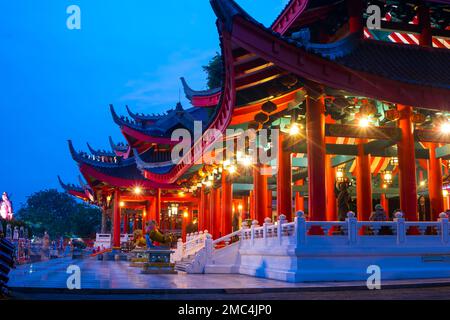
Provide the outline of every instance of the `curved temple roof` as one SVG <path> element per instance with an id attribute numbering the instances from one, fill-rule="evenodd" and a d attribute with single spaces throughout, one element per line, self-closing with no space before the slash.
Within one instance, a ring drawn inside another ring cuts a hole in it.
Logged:
<path id="1" fill-rule="evenodd" d="M 449 109 L 450 93 L 448 87 L 450 80 L 450 74 L 439 71 L 439 64 L 444 71 L 450 62 L 450 50 L 445 50 L 396 44 L 389 44 L 358 39 L 353 45 L 349 47 L 350 40 L 324 45 L 315 45 L 308 43 L 309 39 L 307 35 L 300 35 L 299 39 L 283 37 L 257 22 L 232 0 L 211 0 L 214 10 L 232 36 L 233 40 L 244 48 L 281 67 L 307 80 L 322 84 L 331 88 L 343 90 L 355 94 L 386 101 L 408 105 L 419 105 L 424 108 L 445 110 Z M 372 55 L 388 54 L 389 58 L 379 57 L 376 64 L 366 60 Z M 330 50 L 341 49 L 340 56 L 335 52 L 330 56 Z M 434 63 L 428 70 L 422 61 Z"/>
<path id="2" fill-rule="evenodd" d="M 222 89 L 221 87 L 207 90 L 199 90 L 201 91 L 194 90 L 188 85 L 184 77 L 181 77 L 181 80 L 186 98 L 195 106 L 200 107 L 208 107 L 217 105 L 219 101 Z"/>
<path id="3" fill-rule="evenodd" d="M 99 150 L 92 148 L 90 144 L 88 143 L 87 142 L 87 146 L 89 150 L 91 153 L 92 154 L 96 156 L 108 156 L 112 157 L 116 155 L 115 153 L 111 151 Z"/>
<path id="4" fill-rule="evenodd" d="M 131 185 L 135 184 L 138 182 L 150 186 L 157 187 L 158 185 L 146 180 L 137 166 L 137 161 L 145 161 L 146 163 L 153 164 L 153 168 L 148 168 L 149 171 L 158 174 L 164 174 L 168 172 L 174 167 L 170 159 L 171 155 L 170 152 L 155 152 L 153 148 L 148 149 L 138 157 L 134 156 L 126 159 L 120 156 L 105 156 L 91 155 L 84 152 L 77 152 L 75 149 L 71 140 L 69 140 L 68 143 L 72 158 L 83 168 L 90 168 L 86 171 L 92 172 L 95 171 L 99 176 L 106 177 L 110 177 L 112 181 L 120 181 L 118 179 L 126 184 Z M 167 183 L 166 187 L 170 187 Z"/>
<path id="5" fill-rule="evenodd" d="M 86 187 L 79 186 L 74 184 L 65 184 L 62 180 L 60 176 L 58 174 L 58 180 L 61 186 L 67 193 L 84 201 L 94 201 L 94 198 L 92 193 L 91 190 L 87 190 Z"/>
<path id="6" fill-rule="evenodd" d="M 177 103 L 176 107 L 170 110 L 165 114 L 157 116 L 151 116 L 139 115 L 132 113 L 134 118 L 133 120 L 123 116 L 121 117 L 117 115 L 113 106 L 110 106 L 111 112 L 114 120 L 120 127 L 127 127 L 149 137 L 162 138 L 170 139 L 165 142 L 170 142 L 171 135 L 174 129 L 184 128 L 193 133 L 195 121 L 201 121 L 203 128 L 206 128 L 212 120 L 211 116 L 213 113 L 211 110 L 203 108 L 196 108 L 184 109 L 180 103 Z"/>
<path id="7" fill-rule="evenodd" d="M 109 137 L 109 141 L 111 148 L 117 156 L 123 156 L 125 159 L 128 158 L 130 151 L 130 146 L 127 144 L 122 143 L 116 144 L 113 140 L 111 136 Z"/>

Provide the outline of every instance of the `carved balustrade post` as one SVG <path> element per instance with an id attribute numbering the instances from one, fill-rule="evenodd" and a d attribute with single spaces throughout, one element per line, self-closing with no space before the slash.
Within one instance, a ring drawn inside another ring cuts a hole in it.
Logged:
<path id="1" fill-rule="evenodd" d="M 347 216 L 346 221 L 348 225 L 348 236 L 349 244 L 352 245 L 357 243 L 358 230 L 357 229 L 357 220 L 355 217 L 355 213 L 353 212 L 348 212 Z"/>
<path id="2" fill-rule="evenodd" d="M 406 239 L 406 226 L 404 216 L 405 215 L 401 212 L 397 212 L 395 215 L 394 223 L 395 221 L 397 224 L 397 244 L 401 244 L 405 243 Z"/>
<path id="3" fill-rule="evenodd" d="M 299 211 L 296 213 L 295 222 L 295 229 L 296 241 L 297 247 L 300 245 L 305 245 L 306 243 L 306 239 L 307 231 L 305 214 L 303 211 Z"/>
<path id="4" fill-rule="evenodd" d="M 272 220 L 268 217 L 266 218 L 265 218 L 263 226 L 263 235 L 265 246 L 267 246 L 268 242 L 268 226 L 271 226 L 272 224 Z"/>
<path id="5" fill-rule="evenodd" d="M 282 242 L 283 228 L 283 224 L 287 223 L 286 222 L 286 216 L 282 214 L 282 215 L 279 216 L 278 222 L 277 235 L 279 242 L 280 246 Z"/>
<path id="6" fill-rule="evenodd" d="M 441 224 L 440 228 L 441 240 L 443 244 L 448 244 L 449 240 L 449 222 L 448 215 L 445 213 L 441 213 L 439 217 L 439 221 Z"/>

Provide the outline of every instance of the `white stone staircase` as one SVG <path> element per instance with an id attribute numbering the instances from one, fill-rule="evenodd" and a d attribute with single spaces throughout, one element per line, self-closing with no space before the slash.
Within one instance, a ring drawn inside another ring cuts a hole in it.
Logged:
<path id="1" fill-rule="evenodd" d="M 177 257 L 178 265 L 177 269 L 190 273 L 240 274 L 291 282 L 332 281 L 366 281 L 370 275 L 368 270 L 373 267 L 380 268 L 382 280 L 393 280 L 423 278 L 441 278 L 450 277 L 450 225 L 448 215 L 442 212 L 437 222 L 427 222 L 405 221 L 403 213 L 397 213 L 394 221 L 371 222 L 357 220 L 354 213 L 349 212 L 346 221 L 307 221 L 303 212 L 298 212 L 294 222 L 288 222 L 283 214 L 274 224 L 268 217 L 261 227 L 255 220 L 250 228 L 244 225 L 242 229 L 224 237 L 213 241 L 206 231 L 201 237 L 197 235 L 184 244 L 180 243 Z"/>
<path id="2" fill-rule="evenodd" d="M 195 256 L 188 256 L 190 257 L 182 258 L 182 260 L 176 262 L 175 267 L 175 271 L 181 272 L 185 272 L 186 273 L 191 269 L 194 262 Z"/>

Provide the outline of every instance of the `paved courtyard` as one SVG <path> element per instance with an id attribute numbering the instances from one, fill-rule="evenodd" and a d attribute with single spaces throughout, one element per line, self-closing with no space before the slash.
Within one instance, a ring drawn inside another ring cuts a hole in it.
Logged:
<path id="1" fill-rule="evenodd" d="M 87 299 L 166 299 L 177 299 L 184 300 L 197 299 L 201 300 L 214 299 L 255 299 L 260 300 L 287 299 L 322 299 L 326 300 L 341 299 L 415 299 L 450 299 L 450 279 L 442 279 L 405 281 L 383 281 L 383 290 L 369 291 L 362 282 L 321 283 L 289 283 L 240 275 L 191 275 L 187 274 L 169 275 L 149 275 L 141 274 L 139 268 L 131 268 L 127 262 L 99 261 L 92 258 L 81 260 L 73 260 L 68 258 L 20 266 L 11 272 L 9 285 L 12 289 L 13 297 L 20 299 Z M 65 272 L 70 265 L 78 265 L 81 270 L 81 291 L 71 291 L 67 290 L 66 282 L 69 275 Z"/>

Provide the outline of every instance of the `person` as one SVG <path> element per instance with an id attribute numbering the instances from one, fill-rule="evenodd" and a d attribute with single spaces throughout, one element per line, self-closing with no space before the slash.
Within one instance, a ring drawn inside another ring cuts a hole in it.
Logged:
<path id="1" fill-rule="evenodd" d="M 369 220 L 373 222 L 383 222 L 387 220 L 386 213 L 383 206 L 381 204 L 377 204 L 375 207 L 375 211 L 371 213 Z M 392 230 L 387 226 L 382 226 L 380 227 L 378 235 L 392 235 Z"/>
<path id="2" fill-rule="evenodd" d="M 371 213 L 369 220 L 373 222 L 376 221 L 386 221 L 386 213 L 382 205 L 381 204 L 377 204 L 375 207 L 375 211 Z"/>

